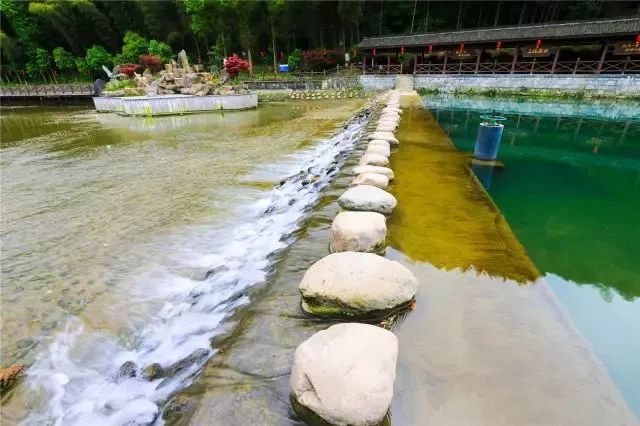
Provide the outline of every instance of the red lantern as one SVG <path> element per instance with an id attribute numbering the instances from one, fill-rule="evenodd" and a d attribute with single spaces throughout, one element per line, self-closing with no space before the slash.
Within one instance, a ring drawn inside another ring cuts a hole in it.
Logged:
<path id="1" fill-rule="evenodd" d="M 280 58 L 283 58 L 284 56 L 283 52 L 281 50 L 280 54 Z"/>
<path id="2" fill-rule="evenodd" d="M 375 47 L 372 52 L 373 56 L 376 56 L 377 52 L 377 50 Z"/>
<path id="3" fill-rule="evenodd" d="M 405 52 L 405 47 L 401 47 L 401 53 L 404 54 Z"/>
<path id="4" fill-rule="evenodd" d="M 640 45 L 640 35 L 639 33 L 636 37 L 636 44 L 637 46 Z"/>
<path id="5" fill-rule="evenodd" d="M 432 53 L 433 49 L 433 46 L 430 44 L 428 47 L 428 53 Z"/>
<path id="6" fill-rule="evenodd" d="M 461 43 L 459 47 L 459 51 L 464 51 L 464 43 Z"/>
<path id="7" fill-rule="evenodd" d="M 264 51 L 260 51 L 260 56 L 263 57 L 265 56 L 265 52 Z"/>
<path id="8" fill-rule="evenodd" d="M 496 44 L 496 48 L 499 49 L 503 48 L 502 47 L 502 41 L 500 40 L 498 40 Z"/>
<path id="9" fill-rule="evenodd" d="M 535 47 L 537 49 L 541 48 L 542 44 L 542 40 L 540 39 L 539 38 L 536 42 Z"/>

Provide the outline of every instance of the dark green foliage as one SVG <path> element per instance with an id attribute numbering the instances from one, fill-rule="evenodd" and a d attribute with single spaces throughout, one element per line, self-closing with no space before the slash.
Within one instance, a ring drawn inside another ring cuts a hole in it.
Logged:
<path id="1" fill-rule="evenodd" d="M 552 21 L 631 16 L 637 14 L 637 6 L 634 2 L 590 0 L 568 1 L 502 1 L 456 2 L 400 0 L 389 2 L 350 0 L 259 0 L 249 1 L 227 0 L 117 1 L 103 0 L 54 0 L 40 1 L 0 0 L 2 68 L 4 73 L 35 69 L 38 78 L 42 63 L 37 62 L 35 53 L 38 48 L 51 52 L 58 46 L 75 56 L 76 67 L 85 70 L 89 65 L 83 62 L 86 51 L 94 45 L 102 46 L 111 54 L 119 54 L 116 63 L 139 62 L 139 56 L 147 53 L 159 56 L 166 63 L 174 52 L 185 49 L 190 57 L 221 67 L 221 59 L 235 53 L 258 64 L 273 66 L 274 60 L 266 52 L 275 52 L 277 60 L 290 56 L 295 50 L 306 51 L 325 48 L 342 52 L 337 63 L 342 63 L 345 47 L 356 46 L 363 37 L 384 34 L 414 33 L 498 25 L 539 23 Z M 301 67 L 294 54 L 292 65 Z M 66 67 L 70 64 L 69 57 L 65 56 Z M 359 60 L 352 54 L 352 63 Z"/>
<path id="2" fill-rule="evenodd" d="M 172 51 L 171 47 L 167 44 L 156 40 L 150 40 L 148 48 L 148 52 L 149 54 L 158 56 L 164 64 L 170 61 L 172 57 Z"/>
<path id="3" fill-rule="evenodd" d="M 302 61 L 302 54 L 300 50 L 296 49 L 289 55 L 288 60 L 289 71 L 294 71 L 298 69 L 299 68 Z"/>
<path id="4" fill-rule="evenodd" d="M 103 46 L 95 45 L 88 49 L 85 58 L 87 70 L 91 73 L 93 77 L 105 77 L 102 67 L 103 65 L 110 69 L 113 67 L 114 63 L 113 57 Z"/>
<path id="5" fill-rule="evenodd" d="M 61 47 L 56 47 L 53 51 L 53 57 L 56 68 L 61 71 L 70 70 L 74 69 L 76 65 L 74 58 L 72 54 Z"/>

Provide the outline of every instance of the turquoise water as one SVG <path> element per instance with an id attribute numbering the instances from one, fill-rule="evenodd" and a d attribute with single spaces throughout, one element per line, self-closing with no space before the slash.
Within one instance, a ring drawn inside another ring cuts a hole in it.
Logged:
<path id="1" fill-rule="evenodd" d="M 460 150 L 472 152 L 481 115 L 494 110 L 507 117 L 499 157 L 504 164 L 502 169 L 477 168 L 476 172 L 538 268 L 545 274 L 548 282 L 572 316 L 577 326 L 601 359 L 632 409 L 640 416 L 640 283 L 640 106 L 624 104 L 600 105 L 596 109 L 590 104 L 545 104 L 481 99 L 476 103 L 472 100 L 425 98 L 426 104 Z"/>

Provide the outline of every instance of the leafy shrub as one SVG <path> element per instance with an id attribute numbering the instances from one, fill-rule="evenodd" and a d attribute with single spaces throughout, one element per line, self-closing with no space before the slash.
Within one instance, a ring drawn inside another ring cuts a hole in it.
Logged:
<path id="1" fill-rule="evenodd" d="M 105 86 L 105 90 L 110 91 L 114 91 L 121 90 L 126 88 L 130 88 L 137 87 L 136 81 L 132 80 L 122 80 L 120 81 L 111 81 L 107 82 Z"/>
<path id="2" fill-rule="evenodd" d="M 287 61 L 289 68 L 290 71 L 294 71 L 299 68 L 302 62 L 302 54 L 300 50 L 299 49 L 295 49 L 289 56 Z"/>
<path id="3" fill-rule="evenodd" d="M 87 49 L 85 58 L 87 70 L 91 72 L 94 77 L 104 77 L 104 72 L 101 66 L 104 66 L 110 69 L 113 65 L 113 57 L 108 52 L 105 48 L 99 45 L 93 45 L 91 48 Z"/>
<path id="4" fill-rule="evenodd" d="M 139 56 L 148 52 L 150 44 L 148 40 L 136 33 L 128 30 L 123 39 L 124 43 L 122 47 L 122 53 L 118 59 L 124 63 L 132 63 L 138 61 Z"/>
<path id="5" fill-rule="evenodd" d="M 233 78 L 237 76 L 240 72 L 249 69 L 249 62 L 240 58 L 235 54 L 228 58 L 224 66 L 226 71 L 229 75 L 229 76 Z"/>
<path id="6" fill-rule="evenodd" d="M 163 67 L 161 58 L 156 55 L 146 54 L 139 57 L 139 58 L 143 68 L 147 68 L 154 72 L 159 72 Z"/>
<path id="7" fill-rule="evenodd" d="M 167 44 L 162 42 L 158 42 L 157 40 L 150 40 L 148 48 L 148 52 L 149 54 L 158 56 L 163 63 L 167 63 L 171 60 L 172 56 L 172 51 L 171 47 Z"/>
<path id="8" fill-rule="evenodd" d="M 35 77 L 42 73 L 47 72 L 51 67 L 51 56 L 47 50 L 42 48 L 36 48 L 34 54 L 31 59 L 27 62 L 26 67 L 27 74 L 32 77 Z"/>
<path id="9" fill-rule="evenodd" d="M 53 51 L 53 57 L 56 67 L 61 71 L 70 70 L 74 68 L 76 64 L 74 58 L 72 54 L 61 47 L 56 47 Z"/>
<path id="10" fill-rule="evenodd" d="M 133 77 L 135 72 L 139 71 L 141 67 L 139 64 L 129 63 L 124 63 L 126 64 L 121 64 L 117 66 L 117 69 L 116 69 L 118 73 L 122 73 L 128 75 L 129 77 Z"/>

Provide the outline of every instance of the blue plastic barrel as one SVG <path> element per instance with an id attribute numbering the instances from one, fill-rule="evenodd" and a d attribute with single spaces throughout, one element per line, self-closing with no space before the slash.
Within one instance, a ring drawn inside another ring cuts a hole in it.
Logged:
<path id="1" fill-rule="evenodd" d="M 479 126 L 474 150 L 473 157 L 479 160 L 492 161 L 496 159 L 497 157 L 504 126 L 496 122 L 496 120 L 482 122 Z"/>
<path id="2" fill-rule="evenodd" d="M 289 67 L 288 64 L 279 64 L 278 67 L 279 72 L 287 72 L 289 71 Z"/>

